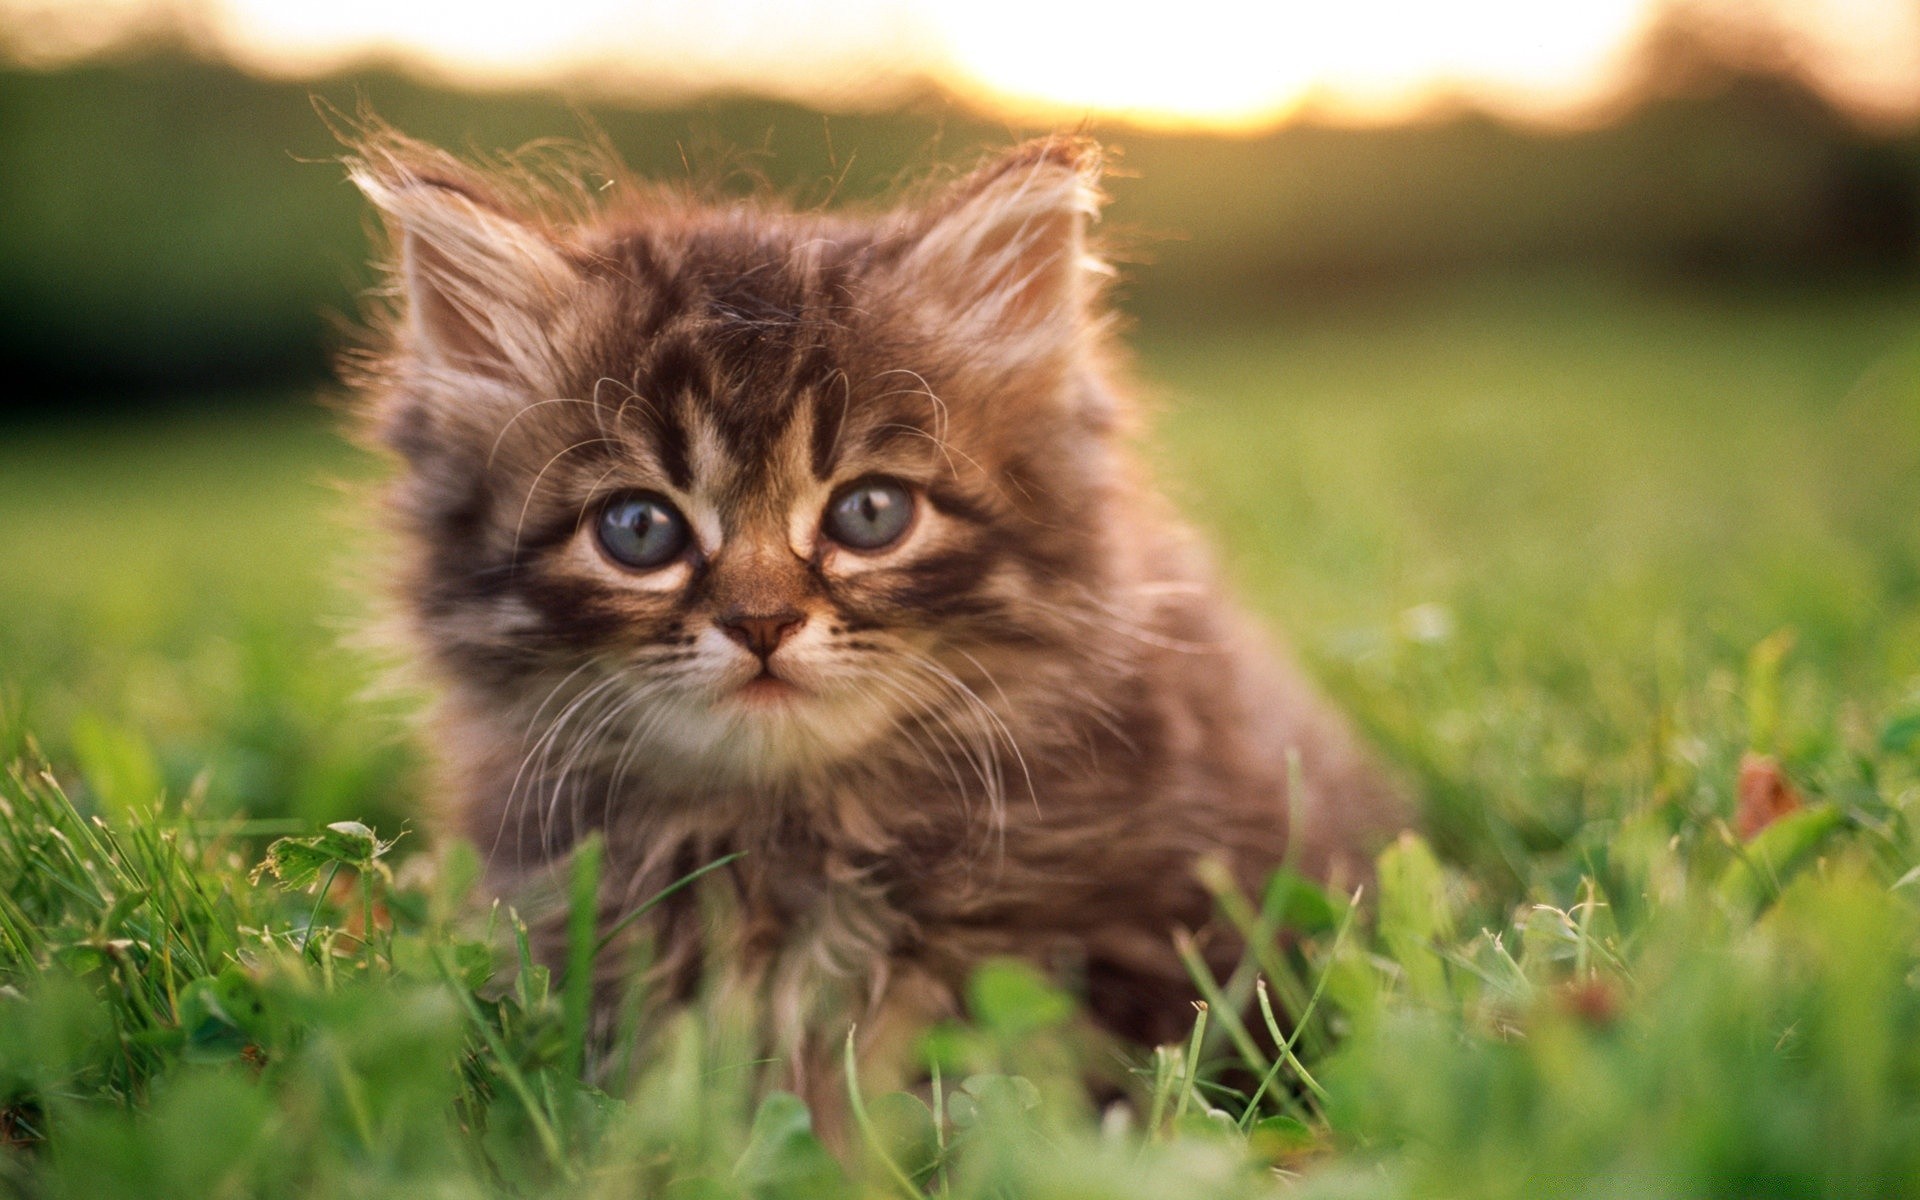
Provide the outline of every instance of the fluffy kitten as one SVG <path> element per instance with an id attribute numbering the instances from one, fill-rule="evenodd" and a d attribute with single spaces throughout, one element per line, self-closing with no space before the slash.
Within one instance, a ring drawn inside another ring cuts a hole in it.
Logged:
<path id="1" fill-rule="evenodd" d="M 1320 877 L 1354 878 L 1400 809 L 1344 724 L 1250 630 L 1134 460 L 1087 228 L 1099 206 L 1097 147 L 1060 137 L 1019 146 L 924 202 L 858 216 L 788 210 L 767 202 L 708 203 L 631 180 L 575 196 L 475 170 L 417 144 L 380 135 L 360 148 L 350 173 L 394 231 L 396 310 L 384 350 L 359 379 L 372 432 L 401 460 L 390 506 L 407 562 L 400 588 L 418 658 L 438 686 L 435 747 L 447 820 L 482 850 L 501 893 L 525 897 L 589 830 L 606 835 L 601 919 L 610 926 L 688 871 L 738 850 L 744 855 L 624 931 L 648 945 L 656 989 L 684 997 L 702 972 L 759 1003 L 787 1084 L 825 1099 L 835 1088 L 825 1063 L 854 1019 L 878 1056 L 957 1006 L 971 968 L 993 955 L 1025 958 L 1080 989 L 1098 1022 L 1141 1043 L 1178 1037 L 1191 1021 L 1190 986 L 1169 939 L 1182 926 L 1221 964 L 1237 956 L 1194 872 L 1211 855 L 1253 890 L 1285 859 Z M 615 948 L 599 956 L 609 998 L 634 957 Z"/>

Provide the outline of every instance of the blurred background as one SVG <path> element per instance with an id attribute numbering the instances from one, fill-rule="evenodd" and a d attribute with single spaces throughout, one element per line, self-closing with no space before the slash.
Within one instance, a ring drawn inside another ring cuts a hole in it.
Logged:
<path id="1" fill-rule="evenodd" d="M 1087 127 L 1119 154 L 1106 228 L 1125 261 L 1121 293 L 1159 420 L 1148 449 L 1188 510 L 1221 539 L 1231 574 L 1459 822 L 1490 804 L 1529 842 L 1558 839 L 1624 790 L 1664 788 L 1662 760 L 1622 752 L 1648 735 L 1675 744 L 1674 682 L 1713 684 L 1764 637 L 1786 627 L 1809 665 L 1803 704 L 1901 704 L 1920 680 L 1920 341 L 1920 0 L 1483 0 L 1093 5 L 1054 0 L 556 0 L 511 6 L 398 0 L 0 0 L 0 753 L 39 748 L 103 799 L 199 790 L 215 808 L 305 817 L 395 817 L 410 810 L 405 697 L 367 696 L 378 671 L 350 642 L 365 609 L 358 491 L 378 470 L 339 436 L 328 366 L 366 286 L 369 220 L 318 110 L 367 108 L 412 135 L 477 152 L 600 133 L 644 173 L 786 189 L 803 204 L 866 199 L 1034 131 Z"/>
<path id="2" fill-rule="evenodd" d="M 15 400 L 54 414 L 203 389 L 308 384 L 324 378 L 333 337 L 324 314 L 351 312 L 366 275 L 363 209 L 330 160 L 339 151 L 314 107 L 369 107 L 406 131 L 457 146 L 494 149 L 601 128 L 638 169 L 663 175 L 762 177 L 811 201 L 875 195 L 903 176 L 1036 130 L 1088 124 L 1122 152 L 1111 222 L 1150 270 L 1132 271 L 1127 303 L 1145 320 L 1215 320 L 1471 275 L 1546 269 L 1731 287 L 1885 284 L 1920 272 L 1920 8 L 1913 0 L 1464 0 L 1454 3 L 1092 5 L 1055 0 L 1005 4 L 950 0 L 723 0 L 693 4 L 566 0 L 534 5 L 451 5 L 425 0 L 0 0 L 0 283 L 0 343 Z"/>

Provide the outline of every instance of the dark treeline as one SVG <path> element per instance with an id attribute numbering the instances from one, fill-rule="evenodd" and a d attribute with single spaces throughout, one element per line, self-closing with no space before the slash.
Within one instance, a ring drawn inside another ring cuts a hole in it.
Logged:
<path id="1" fill-rule="evenodd" d="M 1122 154 L 1108 229 L 1133 259 L 1124 301 L 1144 318 L 1214 317 L 1465 273 L 1547 269 L 1603 270 L 1746 285 L 1920 276 L 1920 137 L 1865 131 L 1790 77 L 1730 69 L 1649 94 L 1602 128 L 1568 133 L 1521 129 L 1472 112 L 1385 130 L 1300 124 L 1255 138 L 1098 131 Z M 315 106 L 368 107 L 403 130 L 456 147 L 491 149 L 583 133 L 582 113 L 553 94 L 467 95 L 380 72 L 302 84 L 264 81 L 218 64 L 173 55 L 45 72 L 0 71 L 0 351 L 11 393 L 35 401 L 309 382 L 325 373 L 335 316 L 351 315 L 368 277 L 366 213 L 332 160 L 341 152 Z M 829 115 L 759 99 L 725 99 L 665 112 L 591 104 L 590 120 L 636 170 L 675 178 L 693 173 L 741 188 L 757 177 L 809 203 L 874 197 L 938 163 L 964 163 L 1023 132 L 933 98 L 895 113 Z"/>

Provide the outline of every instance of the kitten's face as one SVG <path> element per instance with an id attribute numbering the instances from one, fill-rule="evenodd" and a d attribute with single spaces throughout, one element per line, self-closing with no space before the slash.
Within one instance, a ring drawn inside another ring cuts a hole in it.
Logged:
<path id="1" fill-rule="evenodd" d="M 408 464 L 399 506 L 416 554 L 410 601 L 436 661 L 528 733 L 531 770 L 545 774 L 593 761 L 673 786 L 779 782 L 894 743 L 928 754 L 912 731 L 938 725 L 961 739 L 997 737 L 974 690 L 990 675 L 981 659 L 1061 640 L 1063 595 L 1096 583 L 1098 550 L 1093 518 L 1110 478 L 1104 443 L 1110 419 L 1088 363 L 1093 339 L 1081 226 L 1091 210 L 1091 154 L 1052 142 L 1027 148 L 976 174 L 935 206 L 863 220 L 655 202 L 587 225 L 542 233 L 481 199 L 475 180 L 430 179 L 401 147 L 371 159 L 355 176 L 401 232 L 407 313 L 375 421 Z"/>
<path id="2" fill-rule="evenodd" d="M 713 339 L 729 336 L 697 305 L 660 333 L 634 370 L 598 376 L 599 399 L 548 405 L 538 434 L 506 429 L 487 478 L 519 532 L 516 564 L 495 599 L 477 599 L 463 615 L 490 640 L 539 648 L 542 673 L 592 664 L 567 682 L 567 691 L 605 681 L 602 698 L 624 705 L 618 713 L 586 710 L 607 723 L 610 743 L 638 739 L 653 753 L 655 771 L 673 766 L 715 779 L 769 779 L 855 754 L 899 722 L 962 704 L 948 660 L 988 632 L 981 623 L 1020 600 L 1017 522 L 980 469 L 955 470 L 949 416 L 913 369 L 878 368 L 850 346 L 793 361 L 791 346 L 759 345 L 732 371 L 715 368 Z"/>

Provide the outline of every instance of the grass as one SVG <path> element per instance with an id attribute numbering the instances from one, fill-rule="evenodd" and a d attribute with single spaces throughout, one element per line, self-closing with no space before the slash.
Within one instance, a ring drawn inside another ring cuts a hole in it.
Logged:
<path id="1" fill-rule="evenodd" d="M 619 1078 L 579 1078 L 579 990 L 520 959 L 510 916 L 473 895 L 470 855 L 410 866 L 418 785 L 400 698 L 366 698 L 372 667 L 337 641 L 361 608 L 347 491 L 370 471 L 317 414 L 295 406 L 227 407 L 138 424 L 26 429 L 0 439 L 0 750 L 17 764 L 0 788 L 0 1193 L 36 1196 L 1034 1196 L 1904 1196 L 1920 1187 L 1920 298 L 1909 293 L 1728 297 L 1539 282 L 1500 284 L 1141 339 L 1162 410 L 1151 451 L 1188 511 L 1218 536 L 1228 571 L 1423 791 L 1427 824 L 1382 859 L 1376 893 L 1361 909 L 1286 878 L 1266 898 L 1221 894 L 1223 913 L 1262 931 L 1284 918 L 1295 938 L 1265 938 L 1183 1043 L 1137 1056 L 1132 1112 L 1095 1112 L 1082 1089 L 1066 999 L 1010 964 L 976 979 L 969 1023 L 929 1039 L 939 1082 L 928 1095 L 857 1094 L 861 1137 L 843 1165 L 824 1152 L 791 1096 L 755 1101 L 743 1018 L 714 1005 L 658 1031 Z M 1784 779 L 1801 806 L 1751 839 L 1735 828 L 1741 763 Z"/>

